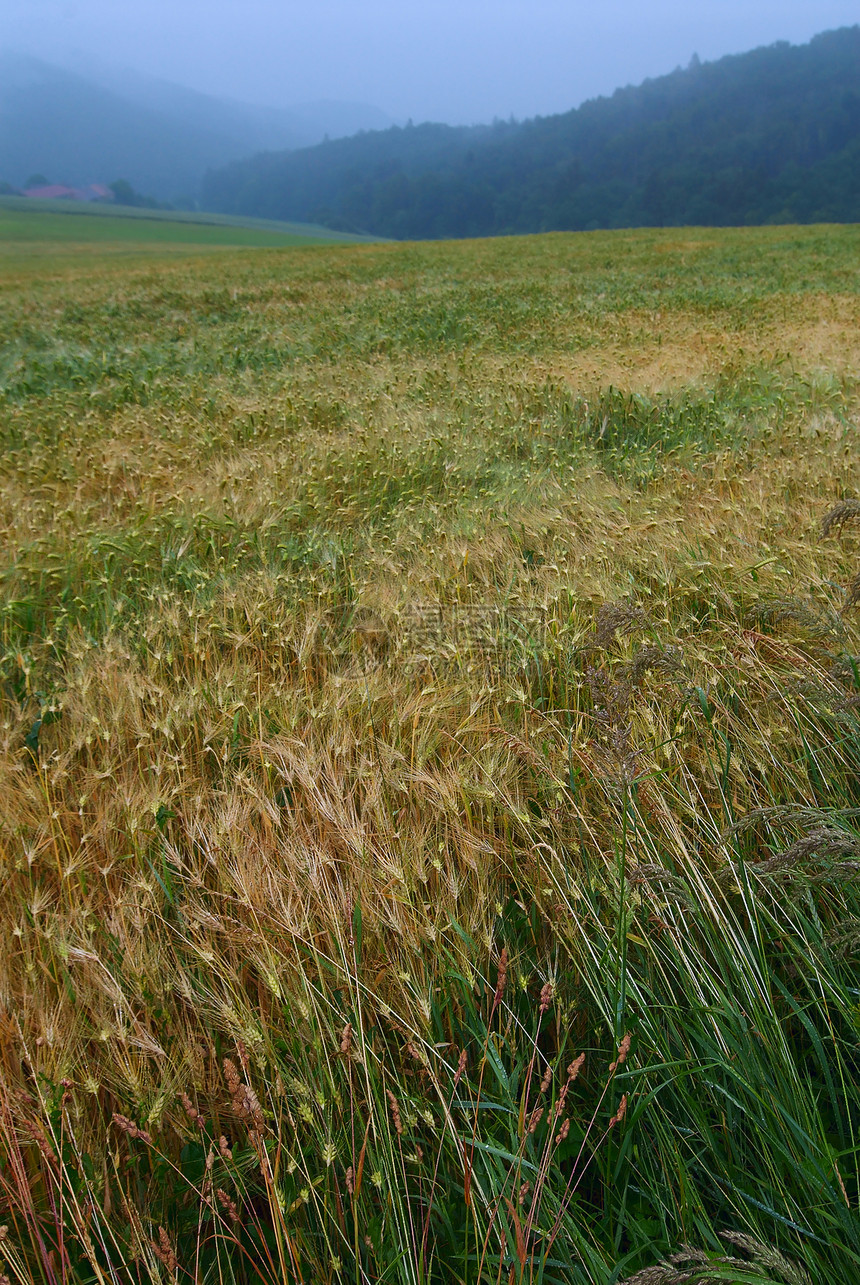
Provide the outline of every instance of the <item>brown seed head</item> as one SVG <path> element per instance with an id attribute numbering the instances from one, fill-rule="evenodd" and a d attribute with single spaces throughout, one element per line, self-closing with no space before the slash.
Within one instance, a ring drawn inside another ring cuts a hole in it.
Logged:
<path id="1" fill-rule="evenodd" d="M 389 1102 L 392 1118 L 395 1130 L 398 1136 L 402 1136 L 403 1130 L 399 1105 L 395 1096 L 391 1090 L 386 1090 L 387 1095 Z"/>
<path id="2" fill-rule="evenodd" d="M 235 1224 L 239 1222 L 239 1213 L 235 1201 L 229 1197 L 227 1192 L 220 1188 L 216 1190 L 216 1196 L 221 1206 L 227 1214 L 231 1222 Z"/>
<path id="3" fill-rule="evenodd" d="M 507 947 L 504 946 L 500 955 L 497 979 L 497 984 L 494 996 L 492 1008 L 492 1014 L 496 1011 L 503 998 L 506 985 L 507 976 L 508 954 Z"/>
<path id="4" fill-rule="evenodd" d="M 175 1272 L 178 1267 L 178 1261 L 167 1233 L 163 1227 L 158 1227 L 159 1238 L 158 1242 L 152 1241 L 150 1243 L 156 1256 L 171 1273 Z"/>
<path id="5" fill-rule="evenodd" d="M 233 1110 L 240 1119 L 246 1120 L 254 1133 L 262 1132 L 265 1128 L 265 1120 L 260 1102 L 252 1087 L 240 1079 L 236 1066 L 229 1058 L 225 1058 L 223 1064 L 225 1079 L 231 1094 Z"/>
<path id="6" fill-rule="evenodd" d="M 619 1067 L 623 1065 L 626 1060 L 629 1051 L 631 1040 L 629 1032 L 623 1038 L 619 1046 L 617 1060 L 611 1064 L 609 1069 L 610 1075 Z"/>
<path id="7" fill-rule="evenodd" d="M 603 603 L 598 611 L 593 634 L 595 646 L 606 650 L 612 646 L 619 632 L 623 637 L 643 628 L 647 623 L 647 618 L 642 608 L 630 603 Z"/>
<path id="8" fill-rule="evenodd" d="M 552 1000 L 553 990 L 552 983 L 548 981 L 542 987 L 540 998 L 540 1013 L 542 1017 L 548 1010 Z"/>
<path id="9" fill-rule="evenodd" d="M 33 1119 L 28 1119 L 23 1122 L 24 1129 L 36 1143 L 45 1162 L 53 1169 L 59 1170 L 59 1162 L 56 1154 L 48 1139 L 47 1135 L 39 1122 Z"/>
<path id="10" fill-rule="evenodd" d="M 205 1119 L 192 1102 L 190 1098 L 185 1092 L 180 1095 L 180 1100 L 187 1116 L 191 1122 L 196 1124 L 200 1129 L 205 1129 Z"/>
<path id="11" fill-rule="evenodd" d="M 851 520 L 860 518 L 860 501 L 853 499 L 847 499 L 839 502 L 822 520 L 821 529 L 822 536 L 826 537 L 834 532 L 838 533 L 845 524 Z"/>
<path id="12" fill-rule="evenodd" d="M 141 1129 L 130 1119 L 118 1113 L 113 1113 L 113 1121 L 116 1127 L 133 1139 L 139 1139 L 148 1145 L 152 1145 L 152 1139 L 149 1133 Z"/>
<path id="13" fill-rule="evenodd" d="M 622 1097 L 617 1111 L 610 1121 L 609 1128 L 613 1127 L 624 1119 L 626 1112 L 628 1097 L 626 1093 Z"/>
<path id="14" fill-rule="evenodd" d="M 585 1054 L 581 1053 L 567 1068 L 568 1080 L 568 1084 L 572 1084 L 578 1076 L 585 1061 Z"/>
<path id="15" fill-rule="evenodd" d="M 224 1058 L 223 1063 L 224 1074 L 228 1089 L 233 1094 L 241 1084 L 239 1074 L 234 1062 L 228 1058 Z"/>

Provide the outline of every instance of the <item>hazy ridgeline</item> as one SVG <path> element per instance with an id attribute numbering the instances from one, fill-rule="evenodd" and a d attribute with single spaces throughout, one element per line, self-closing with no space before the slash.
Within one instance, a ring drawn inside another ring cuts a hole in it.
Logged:
<path id="1" fill-rule="evenodd" d="M 641 226 L 746 225 L 859 221 L 860 213 L 860 26 L 822 33 L 803 47 L 780 43 L 702 65 L 695 58 L 688 67 L 593 100 L 563 114 L 468 128 L 432 124 L 379 130 L 291 152 L 267 152 L 209 171 L 202 187 L 205 208 L 269 218 L 311 220 L 328 226 L 400 239 L 417 239 Z"/>
<path id="2" fill-rule="evenodd" d="M 85 66 L 78 73 L 0 48 L 0 180 L 21 187 L 38 171 L 51 182 L 84 187 L 93 182 L 110 183 L 122 176 L 144 192 L 160 199 L 193 205 L 206 170 L 263 150 L 306 147 L 328 136 L 335 138 L 367 128 L 383 128 L 389 123 L 384 113 L 362 105 L 334 102 L 309 104 L 286 110 L 256 107 L 207 95 L 132 71 Z"/>
<path id="3" fill-rule="evenodd" d="M 2 284 L 0 849 L 2 853 L 0 1252 L 10 1282 L 503 1282 L 730 1281 L 853 1285 L 860 1271 L 857 951 L 860 946 L 860 756 L 857 229 L 571 235 L 455 245 L 229 252 L 179 259 L 15 259 Z"/>

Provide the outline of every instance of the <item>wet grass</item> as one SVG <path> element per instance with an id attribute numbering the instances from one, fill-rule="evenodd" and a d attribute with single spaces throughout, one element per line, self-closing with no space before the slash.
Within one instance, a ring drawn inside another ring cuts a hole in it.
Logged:
<path id="1" fill-rule="evenodd" d="M 852 1285 L 860 1265 L 857 952 L 860 947 L 857 389 L 860 307 L 856 228 L 782 228 L 541 237 L 457 244 L 77 257 L 19 260 L 2 285 L 0 384 L 0 793 L 3 1111 L 0 1181 L 6 1274 L 17 1281 L 295 1281 L 836 1282 Z"/>
<path id="2" fill-rule="evenodd" d="M 35 201 L 22 198 L 0 197 L 0 275 L 11 276 L 49 269 L 78 271 L 95 258 L 92 267 L 97 273 L 105 268 L 107 257 L 120 260 L 173 257 L 237 247 L 269 248 L 320 244 L 355 243 L 373 239 L 338 234 L 321 227 L 198 213 L 149 210 L 65 201 Z"/>

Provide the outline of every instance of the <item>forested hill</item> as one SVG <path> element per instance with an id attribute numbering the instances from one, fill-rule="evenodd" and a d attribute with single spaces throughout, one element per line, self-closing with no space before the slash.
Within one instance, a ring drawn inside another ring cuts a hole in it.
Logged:
<path id="1" fill-rule="evenodd" d="M 802 47 L 783 43 L 676 71 L 556 116 L 470 128 L 429 124 L 371 132 L 290 153 L 265 153 L 206 175 L 203 201 L 213 210 L 281 219 L 321 222 L 333 227 L 412 239 L 630 226 L 755 224 L 767 222 L 860 221 L 860 26 L 824 33 Z"/>

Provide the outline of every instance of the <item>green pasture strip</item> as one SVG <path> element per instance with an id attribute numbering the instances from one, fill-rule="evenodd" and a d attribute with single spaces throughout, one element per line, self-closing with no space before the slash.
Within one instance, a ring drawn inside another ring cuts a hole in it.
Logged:
<path id="1" fill-rule="evenodd" d="M 36 202 L 6 197 L 0 204 L 0 254 L 20 254 L 29 243 L 40 250 L 48 243 L 66 247 L 71 244 L 104 245 L 107 250 L 114 244 L 126 246 L 130 244 L 173 246 L 188 245 L 207 247 L 250 247 L 269 248 L 317 243 L 330 244 L 361 240 L 316 226 L 235 219 L 213 215 L 130 209 L 56 201 Z"/>
<path id="2" fill-rule="evenodd" d="M 294 233 L 278 233 L 256 229 L 167 222 L 127 221 L 121 218 L 89 219 L 47 214 L 31 218 L 10 216 L 0 213 L 0 246 L 14 246 L 31 242 L 63 244 L 77 243 L 110 245 L 113 241 L 128 244 L 154 243 L 168 245 L 182 244 L 208 246 L 249 246 L 271 248 L 286 245 L 299 245 L 325 239 Z"/>
<path id="3" fill-rule="evenodd" d="M 38 200 L 22 197 L 6 196 L 0 198 L 0 209 L 27 214 L 56 214 L 113 219 L 119 218 L 138 221 L 193 224 L 206 226 L 244 228 L 270 231 L 285 235 L 312 236 L 319 239 L 337 242 L 373 242 L 381 239 L 373 236 L 334 231 L 321 225 L 255 218 L 248 216 L 222 214 L 214 212 L 152 209 L 106 203 L 63 200 Z"/>

